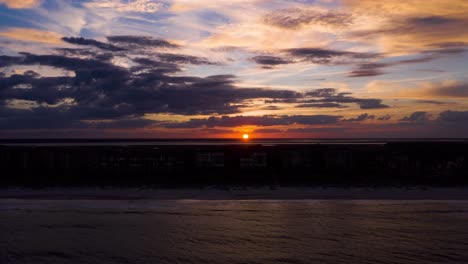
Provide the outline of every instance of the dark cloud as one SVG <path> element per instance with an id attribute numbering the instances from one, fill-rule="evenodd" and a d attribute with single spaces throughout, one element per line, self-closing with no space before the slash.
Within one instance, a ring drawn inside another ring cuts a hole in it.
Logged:
<path id="1" fill-rule="evenodd" d="M 126 35 L 122 35 L 120 36 L 108 36 L 107 38 L 109 42 L 114 43 L 125 46 L 132 47 L 138 46 L 145 47 L 151 47 L 172 48 L 177 48 L 180 46 L 163 39 L 159 39 L 145 36 L 136 36 Z"/>
<path id="2" fill-rule="evenodd" d="M 353 60 L 358 60 L 376 58 L 380 56 L 380 54 L 372 53 L 363 53 L 344 51 L 326 49 L 316 48 L 296 48 L 294 49 L 290 49 L 284 50 L 284 52 L 303 61 L 307 61 L 318 64 L 343 63 L 347 63 Z"/>
<path id="3" fill-rule="evenodd" d="M 177 64 L 193 64 L 197 65 L 204 64 L 216 64 L 206 58 L 182 54 L 164 53 L 155 53 L 147 54 L 143 49 L 147 47 L 153 47 L 176 48 L 179 46 L 162 39 L 155 39 L 150 37 L 134 36 L 107 36 L 108 41 L 116 44 L 105 43 L 92 39 L 88 39 L 80 37 L 66 37 L 61 39 L 66 42 L 77 45 L 82 45 L 93 46 L 105 51 L 113 52 L 124 51 L 131 53 L 141 54 L 146 56 L 150 55 L 156 57 L 157 60 Z M 60 48 L 56 50 L 62 55 L 69 56 L 86 56 L 99 59 L 105 59 L 110 60 L 115 56 L 111 53 L 104 54 L 84 49 L 76 49 Z"/>
<path id="4" fill-rule="evenodd" d="M 348 107 L 337 103 L 309 103 L 307 104 L 302 104 L 295 106 L 298 108 L 344 108 Z"/>
<path id="5" fill-rule="evenodd" d="M 77 45 L 93 46 L 103 50 L 111 51 L 115 52 L 116 51 L 124 51 L 125 49 L 111 44 L 105 43 L 92 39 L 88 39 L 80 37 L 63 37 L 62 40 L 69 43 Z"/>
<path id="6" fill-rule="evenodd" d="M 116 44 L 105 43 L 92 39 L 87 39 L 80 37 L 66 37 L 61 39 L 66 42 L 77 45 L 82 45 L 93 46 L 105 51 L 112 52 L 126 51 L 127 53 L 132 54 L 143 55 L 147 57 L 154 57 L 159 61 L 161 61 L 178 64 L 193 64 L 197 65 L 204 64 L 216 64 L 205 58 L 182 54 L 164 53 L 157 53 L 153 52 L 149 53 L 144 49 L 147 47 L 152 47 L 175 48 L 179 47 L 179 46 L 162 39 L 155 39 L 150 37 L 138 36 L 107 36 L 108 41 Z M 96 59 L 109 60 L 113 58 L 114 54 L 110 53 L 98 53 L 92 50 L 80 49 L 60 48 L 56 50 L 62 55 L 69 56 L 84 56 Z M 126 54 L 119 53 L 119 56 L 126 56 Z"/>
<path id="7" fill-rule="evenodd" d="M 428 55 L 420 58 L 403 59 L 391 62 L 379 62 L 361 63 L 352 71 L 348 75 L 348 77 L 369 77 L 381 75 L 386 73 L 382 70 L 388 67 L 409 64 L 418 63 L 422 63 L 426 62 L 431 61 L 438 57 L 433 55 Z"/>
<path id="8" fill-rule="evenodd" d="M 367 77 L 376 76 L 384 74 L 384 73 L 381 69 L 388 66 L 388 64 L 382 63 L 363 63 L 365 64 L 360 64 L 358 68 L 352 71 L 348 74 L 348 77 Z"/>
<path id="9" fill-rule="evenodd" d="M 277 66 L 277 65 L 293 63 L 292 61 L 284 59 L 280 57 L 267 55 L 263 55 L 259 56 L 256 56 L 250 59 L 253 61 L 258 64 L 263 65 L 268 67 Z"/>
<path id="10" fill-rule="evenodd" d="M 377 120 L 382 121 L 387 121 L 391 119 L 392 117 L 392 116 L 388 114 L 377 118 Z"/>
<path id="11" fill-rule="evenodd" d="M 332 88 L 320 88 L 322 89 L 317 89 L 310 91 L 306 93 L 307 96 L 324 98 L 331 97 L 336 95 L 336 89 Z"/>
<path id="12" fill-rule="evenodd" d="M 351 71 L 348 75 L 348 77 L 371 77 L 380 75 L 384 74 L 384 72 L 377 69 L 359 69 Z"/>
<path id="13" fill-rule="evenodd" d="M 357 104 L 359 104 L 361 109 L 376 109 L 387 108 L 390 106 L 382 104 L 382 100 L 378 99 L 359 99 L 359 101 L 357 101 Z"/>
<path id="14" fill-rule="evenodd" d="M 358 98 L 350 96 L 350 93 L 337 93 L 336 89 L 330 88 L 325 88 L 321 89 L 317 89 L 309 92 L 305 94 L 310 97 L 315 97 L 318 99 L 307 99 L 302 102 L 307 103 L 337 103 L 341 104 L 346 103 L 355 103 L 359 105 L 361 109 L 373 109 L 386 108 L 390 106 L 382 104 L 382 100 L 370 98 L 371 99 L 363 98 Z"/>
<path id="15" fill-rule="evenodd" d="M 441 105 L 445 105 L 450 103 L 440 101 L 432 100 L 414 100 L 414 102 L 428 104 Z M 451 104 L 453 104 L 452 102 Z"/>
<path id="16" fill-rule="evenodd" d="M 180 67 L 176 64 L 158 60 L 150 59 L 149 59 L 145 57 L 138 57 L 133 59 L 133 62 L 137 63 L 138 65 L 133 67 L 131 70 L 135 72 L 143 70 L 149 71 L 148 77 L 150 75 L 155 75 L 156 72 L 160 74 L 167 74 L 176 72 L 180 71 Z M 159 76 L 155 76 L 156 78 Z M 185 77 L 181 77 L 179 78 L 183 78 Z M 188 79 L 192 80 L 191 78 Z"/>
<path id="17" fill-rule="evenodd" d="M 38 107 L 31 109 L 17 109 L 0 106 L 0 130 L 12 130 L 35 129 L 49 129 L 78 128 L 82 128 L 83 124 L 78 120 L 69 118 L 64 109 L 60 107 L 55 109 L 46 107 Z"/>
<path id="18" fill-rule="evenodd" d="M 440 53 L 445 52 L 456 52 L 445 49 L 444 50 L 431 48 L 421 53 L 419 57 L 386 62 L 375 62 L 375 60 L 383 58 L 383 54 L 364 52 L 354 52 L 328 49 L 318 48 L 296 48 L 279 51 L 284 57 L 269 55 L 262 55 L 251 58 L 253 61 L 265 68 L 271 68 L 278 65 L 302 62 L 309 62 L 317 64 L 325 64 L 348 65 L 353 64 L 358 65 L 348 75 L 348 77 L 368 77 L 381 75 L 385 73 L 383 69 L 388 67 L 408 64 L 429 62 L 440 57 Z"/>
<path id="19" fill-rule="evenodd" d="M 375 117 L 374 115 L 370 115 L 367 113 L 365 113 L 360 115 L 355 118 L 345 119 L 342 121 L 353 122 L 360 122 L 368 120 L 372 120 L 376 118 Z"/>
<path id="20" fill-rule="evenodd" d="M 70 84 L 70 79 L 66 77 L 53 77 L 37 78 L 37 75 L 29 74 L 22 75 L 14 74 L 7 78 L 0 78 L 0 100 L 6 100 L 17 99 L 33 101 L 40 103 L 55 104 L 68 96 L 68 90 L 61 90 L 60 87 L 65 87 Z M 26 89 L 19 89 L 16 87 L 22 87 L 29 87 Z"/>
<path id="21" fill-rule="evenodd" d="M 287 8 L 273 11 L 267 14 L 262 18 L 265 24 L 274 26 L 286 29 L 296 29 L 302 26 L 310 24 L 314 24 L 318 25 L 325 26 L 341 27 L 349 25 L 352 21 L 352 16 L 348 14 L 344 13 L 332 12 L 320 12 L 313 10 L 301 8 Z"/>
<path id="22" fill-rule="evenodd" d="M 422 63 L 431 61 L 436 58 L 435 57 L 428 56 L 424 57 L 411 59 L 408 59 L 400 60 L 394 63 L 390 64 L 389 65 L 389 66 L 396 65 L 407 64 L 418 63 Z"/>
<path id="23" fill-rule="evenodd" d="M 343 108 L 348 106 L 342 104 L 348 104 L 353 103 L 358 105 L 362 109 L 371 109 L 388 108 L 388 105 L 382 104 L 382 100 L 373 98 L 359 98 L 351 96 L 351 93 L 345 92 L 338 93 L 336 89 L 332 88 L 320 88 L 322 89 L 317 89 L 306 92 L 303 97 L 295 97 L 281 98 L 270 100 L 265 100 L 264 103 L 277 103 L 300 104 L 296 107 L 316 107 L 320 108 L 327 107 L 336 107 Z"/>
<path id="24" fill-rule="evenodd" d="M 24 56 L 14 57 L 10 57 L 15 59 L 14 64 L 23 65 L 41 65 L 50 66 L 58 68 L 61 68 L 72 71 L 83 71 L 100 69 L 101 70 L 114 70 L 121 69 L 123 72 L 123 69 L 112 64 L 106 61 L 101 60 L 97 59 L 84 59 L 69 57 L 61 55 L 36 55 L 28 53 L 20 53 Z"/>
<path id="25" fill-rule="evenodd" d="M 412 114 L 401 119 L 400 120 L 400 121 L 413 122 L 422 122 L 427 121 L 429 120 L 431 115 L 426 112 L 422 111 L 418 111 L 413 113 Z"/>
<path id="26" fill-rule="evenodd" d="M 409 18 L 406 22 L 411 25 L 418 26 L 422 26 L 426 27 L 449 24 L 451 24 L 459 21 L 458 19 L 441 16 L 428 16 L 426 17 L 415 17 Z"/>
<path id="27" fill-rule="evenodd" d="M 283 109 L 279 107 L 274 105 L 268 105 L 270 106 L 266 106 L 259 109 L 264 110 L 278 110 Z"/>
<path id="28" fill-rule="evenodd" d="M 268 100 L 264 100 L 265 105 L 266 104 L 279 103 L 288 103 L 288 104 L 292 103 L 296 103 L 300 102 L 298 98 L 299 97 L 290 97 L 292 98 L 275 99 Z"/>
<path id="29" fill-rule="evenodd" d="M 441 42 L 437 43 L 433 43 L 428 45 L 429 47 L 436 48 L 458 48 L 467 47 L 468 45 L 468 43 L 466 42 Z"/>
<path id="30" fill-rule="evenodd" d="M 258 88 L 237 88 L 234 75 L 219 75 L 202 78 L 198 77 L 173 75 L 181 70 L 177 64 L 143 58 L 133 59 L 137 66 L 130 68 L 118 67 L 106 60 L 73 58 L 60 55 L 38 55 L 23 53 L 22 56 L 13 57 L 3 56 L 0 60 L 6 64 L 25 65 L 46 65 L 75 72 L 75 76 L 44 77 L 32 72 L 7 76 L 0 76 L 0 104 L 3 108 L 3 124 L 5 128 L 11 123 L 10 129 L 41 127 L 48 128 L 89 126 L 91 122 L 82 122 L 88 120 L 119 120 L 114 123 L 102 123 L 98 128 L 109 126 L 145 124 L 142 119 L 145 114 L 160 113 L 190 115 L 206 115 L 239 113 L 241 107 L 249 106 L 244 102 L 253 99 L 285 99 L 302 97 L 302 94 L 288 90 L 274 90 Z M 16 110 L 5 106 L 10 100 L 21 100 L 44 105 L 30 109 Z"/>
<path id="31" fill-rule="evenodd" d="M 192 64 L 196 65 L 207 64 L 213 64 L 211 65 L 217 64 L 212 62 L 206 58 L 193 56 L 189 55 L 178 54 L 162 53 L 161 53 L 156 56 L 160 59 L 160 60 L 172 63 L 183 64 Z"/>
<path id="32" fill-rule="evenodd" d="M 1 55 L 0 58 L 0 67 L 5 67 L 10 66 L 19 62 L 20 60 L 20 58 L 16 57 Z"/>
<path id="33" fill-rule="evenodd" d="M 94 51 L 95 50 L 80 48 L 57 48 L 56 51 L 58 51 L 59 54 L 65 56 L 73 56 L 86 57 L 97 56 L 100 54 Z"/>
<path id="34" fill-rule="evenodd" d="M 464 42 L 442 42 L 438 43 L 434 43 L 427 45 L 428 49 L 424 51 L 424 53 L 433 54 L 446 55 L 463 53 L 468 51 L 468 43 Z M 467 20 L 467 24 L 468 26 L 468 22 Z"/>
<path id="35" fill-rule="evenodd" d="M 468 125 L 468 111 L 452 111 L 448 110 L 440 113 L 438 119 L 436 120 L 442 122 L 446 122 L 457 123 L 462 124 L 466 126 Z"/>
<path id="36" fill-rule="evenodd" d="M 212 127 L 233 127 L 247 125 L 265 126 L 288 125 L 298 124 L 305 125 L 334 124 L 338 122 L 341 116 L 323 115 L 310 115 L 278 116 L 264 115 L 266 116 L 237 116 L 231 117 L 227 116 L 217 117 L 213 117 L 198 119 L 191 119 L 188 121 L 183 122 L 167 123 L 162 126 L 169 128 L 189 128 Z"/>
<path id="37" fill-rule="evenodd" d="M 440 84 L 437 86 L 428 90 L 427 93 L 434 96 L 453 97 L 468 97 L 468 83 L 454 83 L 452 84 Z"/>

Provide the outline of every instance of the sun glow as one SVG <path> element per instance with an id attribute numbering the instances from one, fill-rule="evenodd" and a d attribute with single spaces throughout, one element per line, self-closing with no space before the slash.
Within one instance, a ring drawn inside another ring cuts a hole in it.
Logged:
<path id="1" fill-rule="evenodd" d="M 249 138 L 249 134 L 245 133 L 245 135 L 244 133 L 242 137 L 244 140 L 248 140 Z"/>

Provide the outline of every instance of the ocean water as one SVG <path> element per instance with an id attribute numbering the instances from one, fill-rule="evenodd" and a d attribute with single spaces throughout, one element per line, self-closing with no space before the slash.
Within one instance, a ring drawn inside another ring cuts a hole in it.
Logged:
<path id="1" fill-rule="evenodd" d="M 2 199 L 0 203 L 0 263 L 214 263 L 231 264 L 246 263 L 468 263 L 468 201 L 456 201 L 346 200 L 157 200 L 16 200 Z"/>

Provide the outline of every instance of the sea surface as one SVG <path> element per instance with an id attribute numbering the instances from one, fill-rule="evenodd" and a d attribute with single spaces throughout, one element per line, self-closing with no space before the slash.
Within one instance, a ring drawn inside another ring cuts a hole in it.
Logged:
<path id="1" fill-rule="evenodd" d="M 213 200 L 38 200 L 0 199 L 0 263 L 220 263 L 224 264 L 251 263 L 429 263 L 468 263 L 468 201 L 440 200 Z"/>

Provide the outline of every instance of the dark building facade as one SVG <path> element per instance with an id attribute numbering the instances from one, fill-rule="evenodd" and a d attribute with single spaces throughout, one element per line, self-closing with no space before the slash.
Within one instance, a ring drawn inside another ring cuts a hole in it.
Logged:
<path id="1" fill-rule="evenodd" d="M 464 142 L 394 142 L 390 143 L 355 144 L 248 144 L 192 145 L 188 144 L 162 145 L 89 145 L 85 146 L 61 145 L 36 146 L 32 145 L 0 145 L 0 184 L 8 186 L 100 185 L 147 186 L 163 184 L 172 184 L 176 186 L 199 184 L 229 184 L 238 183 L 261 184 L 294 184 L 377 185 L 422 184 L 451 185 L 468 183 L 468 144 Z"/>

